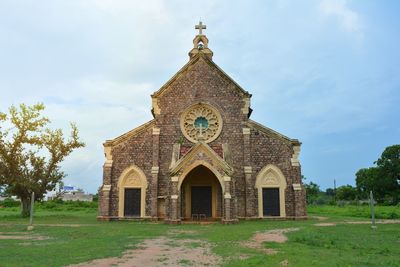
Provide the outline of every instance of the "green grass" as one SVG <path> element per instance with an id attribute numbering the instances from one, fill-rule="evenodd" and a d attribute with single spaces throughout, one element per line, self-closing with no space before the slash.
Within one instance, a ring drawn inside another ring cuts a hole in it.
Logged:
<path id="1" fill-rule="evenodd" d="M 145 239 L 166 235 L 174 239 L 192 239 L 191 247 L 196 247 L 203 241 L 210 242 L 213 252 L 224 258 L 224 266 L 280 266 L 280 262 L 287 261 L 292 266 L 400 266 L 400 224 L 378 225 L 377 229 L 371 229 L 370 225 L 358 225 L 340 224 L 329 227 L 317 227 L 313 225 L 319 221 L 313 219 L 302 221 L 242 221 L 236 225 L 223 225 L 218 223 L 210 225 L 184 225 L 176 226 L 146 222 L 96 222 L 96 209 L 88 207 L 79 210 L 61 209 L 37 209 L 35 216 L 36 227 L 32 233 L 50 238 L 43 240 L 0 240 L 0 266 L 62 266 L 74 263 L 84 262 L 92 259 L 119 256 L 127 249 L 131 249 Z M 247 240 L 257 231 L 289 227 L 298 227 L 299 231 L 287 233 L 288 241 L 282 244 L 272 243 L 264 243 L 264 247 L 276 249 L 280 252 L 271 256 L 254 249 L 243 247 L 240 242 Z M 358 211 L 359 207 L 310 207 L 309 211 L 312 216 L 329 216 L 328 222 L 337 222 L 360 219 L 364 213 Z M 25 232 L 28 219 L 19 217 L 18 209 L 4 208 L 0 210 L 0 232 Z M 378 207 L 379 214 L 391 214 L 390 207 Z M 80 224 L 80 227 L 53 226 L 42 224 Z M 174 235 L 166 234 L 172 230 L 185 230 Z M 393 211 L 397 214 L 399 208 L 394 206 Z M 190 262 L 181 262 L 181 265 L 190 265 Z M 177 242 L 170 242 L 172 246 Z M 245 255 L 247 259 L 240 258 Z M 354 209 L 358 212 L 351 213 Z"/>
<path id="2" fill-rule="evenodd" d="M 325 205 L 321 206 L 315 205 L 309 205 L 308 210 L 309 214 L 313 214 L 333 216 L 345 216 L 365 218 L 370 218 L 370 207 L 367 205 L 356 206 L 352 205 L 346 205 L 342 207 L 336 206 Z M 378 219 L 400 219 L 400 205 L 395 206 L 375 206 L 375 217 Z"/>

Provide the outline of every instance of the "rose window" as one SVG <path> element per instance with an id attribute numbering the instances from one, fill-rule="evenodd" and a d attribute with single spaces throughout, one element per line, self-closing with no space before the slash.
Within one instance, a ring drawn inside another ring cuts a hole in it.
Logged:
<path id="1" fill-rule="evenodd" d="M 220 133 L 222 129 L 222 122 L 221 117 L 218 111 L 214 108 L 208 105 L 204 104 L 197 104 L 197 105 L 190 107 L 183 115 L 181 119 L 181 129 L 183 133 L 187 139 L 193 142 L 201 141 L 210 142 L 216 139 Z"/>

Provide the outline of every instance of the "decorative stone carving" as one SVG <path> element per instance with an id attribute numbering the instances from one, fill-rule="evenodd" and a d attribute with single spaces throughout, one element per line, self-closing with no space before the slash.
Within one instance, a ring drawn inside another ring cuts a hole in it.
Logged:
<path id="1" fill-rule="evenodd" d="M 138 175 L 133 174 L 131 175 L 127 178 L 124 186 L 128 187 L 130 186 L 141 187 L 142 183 L 141 182 L 140 177 L 136 176 Z"/>
<path id="2" fill-rule="evenodd" d="M 220 113 L 214 108 L 206 104 L 201 103 L 190 107 L 187 111 L 184 112 L 181 118 L 181 130 L 185 137 L 190 141 L 195 143 L 199 141 L 203 141 L 207 143 L 211 142 L 216 139 L 219 135 L 222 129 L 222 119 Z"/>
<path id="3" fill-rule="evenodd" d="M 266 185 L 279 185 L 279 181 L 272 172 L 269 172 L 265 177 L 263 181 L 263 184 Z"/>

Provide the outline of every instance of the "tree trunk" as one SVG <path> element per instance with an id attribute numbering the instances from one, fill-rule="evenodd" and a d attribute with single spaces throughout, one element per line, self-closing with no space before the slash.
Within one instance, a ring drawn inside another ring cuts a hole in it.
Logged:
<path id="1" fill-rule="evenodd" d="M 21 216 L 24 217 L 29 217 L 30 215 L 31 201 L 29 197 L 27 198 L 21 198 Z"/>

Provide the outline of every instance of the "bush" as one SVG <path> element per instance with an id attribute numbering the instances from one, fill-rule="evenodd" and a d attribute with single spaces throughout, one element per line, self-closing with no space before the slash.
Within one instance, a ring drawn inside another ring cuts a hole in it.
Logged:
<path id="1" fill-rule="evenodd" d="M 44 210 L 63 211 L 71 211 L 88 210 L 97 209 L 99 203 L 95 202 L 75 201 L 49 200 L 51 201 L 45 201 L 38 203 L 37 208 L 40 209 Z"/>
<path id="2" fill-rule="evenodd" d="M 6 198 L 5 200 L 1 201 L 0 202 L 0 206 L 5 207 L 19 207 L 21 205 L 20 201 L 15 200 L 11 198 Z"/>

